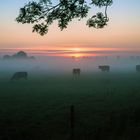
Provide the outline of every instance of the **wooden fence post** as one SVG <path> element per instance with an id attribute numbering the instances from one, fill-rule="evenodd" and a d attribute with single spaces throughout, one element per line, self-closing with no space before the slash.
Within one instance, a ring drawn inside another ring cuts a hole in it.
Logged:
<path id="1" fill-rule="evenodd" d="M 70 127 L 71 131 L 70 129 L 71 133 L 70 136 L 71 138 L 69 139 L 74 140 L 74 135 L 75 121 L 75 109 L 74 105 L 71 105 L 70 110 Z"/>

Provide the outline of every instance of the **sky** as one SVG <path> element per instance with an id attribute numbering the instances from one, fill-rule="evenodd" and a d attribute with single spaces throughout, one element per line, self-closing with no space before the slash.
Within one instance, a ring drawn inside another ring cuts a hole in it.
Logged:
<path id="1" fill-rule="evenodd" d="M 43 37 L 35 33 L 32 33 L 32 25 L 26 24 L 23 25 L 16 22 L 15 19 L 18 15 L 19 11 L 19 8 L 23 7 L 29 0 L 0 0 L 0 50 L 7 49 L 17 49 L 22 50 L 26 49 L 35 50 L 61 50 L 59 49 L 68 50 L 82 49 L 85 50 L 133 50 L 135 51 L 140 50 L 140 0 L 115 0 L 112 6 L 108 8 L 108 15 L 110 19 L 108 25 L 103 29 L 98 29 L 90 28 L 86 26 L 86 19 L 80 20 L 82 21 L 74 20 L 69 24 L 68 28 L 62 31 L 57 27 L 57 22 L 50 26 L 48 34 Z M 95 14 L 96 10 L 101 11 L 102 9 L 93 8 L 90 12 L 90 16 Z"/>

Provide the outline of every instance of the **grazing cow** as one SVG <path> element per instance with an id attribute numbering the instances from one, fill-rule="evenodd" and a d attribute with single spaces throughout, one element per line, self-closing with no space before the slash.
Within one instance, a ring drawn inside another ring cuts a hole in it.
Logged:
<path id="1" fill-rule="evenodd" d="M 136 65 L 136 72 L 140 72 L 140 65 Z"/>
<path id="2" fill-rule="evenodd" d="M 80 76 L 80 72 L 81 72 L 80 68 L 74 68 L 73 71 L 73 75 L 76 76 Z"/>
<path id="3" fill-rule="evenodd" d="M 110 66 L 106 65 L 101 65 L 103 66 L 98 66 L 99 69 L 103 72 L 109 72 L 110 70 Z"/>
<path id="4" fill-rule="evenodd" d="M 12 80 L 27 79 L 28 75 L 28 73 L 26 72 L 17 72 L 15 73 L 14 73 L 11 79 Z"/>

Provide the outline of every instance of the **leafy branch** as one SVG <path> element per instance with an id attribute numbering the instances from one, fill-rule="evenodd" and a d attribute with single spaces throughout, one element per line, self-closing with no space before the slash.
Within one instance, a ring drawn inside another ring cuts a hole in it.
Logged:
<path id="1" fill-rule="evenodd" d="M 71 19 L 78 18 L 79 18 L 79 20 L 88 16 L 89 9 L 93 6 L 96 6 L 100 8 L 103 7 L 105 7 L 105 13 L 99 12 L 91 17 L 87 22 L 87 25 L 90 27 L 98 28 L 102 28 L 108 24 L 106 23 L 110 20 L 109 19 L 107 15 L 107 9 L 113 2 L 113 0 L 89 0 L 92 2 L 88 3 L 87 0 L 57 0 L 58 2 L 57 4 L 53 4 L 51 0 L 38 0 L 38 2 L 33 1 L 26 4 L 25 5 L 22 9 L 21 7 L 20 10 L 18 17 L 17 16 L 16 20 L 18 23 L 26 24 L 24 23 L 33 24 L 33 32 L 36 32 L 40 34 L 40 35 L 44 35 L 48 33 L 48 28 L 56 19 L 58 22 L 58 27 L 62 30 L 66 28 L 67 28 L 69 22 L 73 20 Z"/>

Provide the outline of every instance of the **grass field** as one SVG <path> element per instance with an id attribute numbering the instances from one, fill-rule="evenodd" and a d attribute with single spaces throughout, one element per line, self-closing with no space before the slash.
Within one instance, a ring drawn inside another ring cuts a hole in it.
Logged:
<path id="1" fill-rule="evenodd" d="M 70 106 L 73 105 L 75 106 L 75 123 L 74 140 L 101 140 L 105 139 L 110 140 L 139 140 L 140 138 L 140 73 L 132 72 L 126 72 L 114 73 L 110 72 L 106 73 L 97 72 L 88 74 L 83 74 L 79 77 L 74 77 L 70 74 L 55 74 L 57 75 L 49 74 L 28 73 L 30 74 L 28 80 L 10 81 L 10 74 L 5 72 L 1 72 L 0 75 L 0 140 L 70 140 Z"/>

